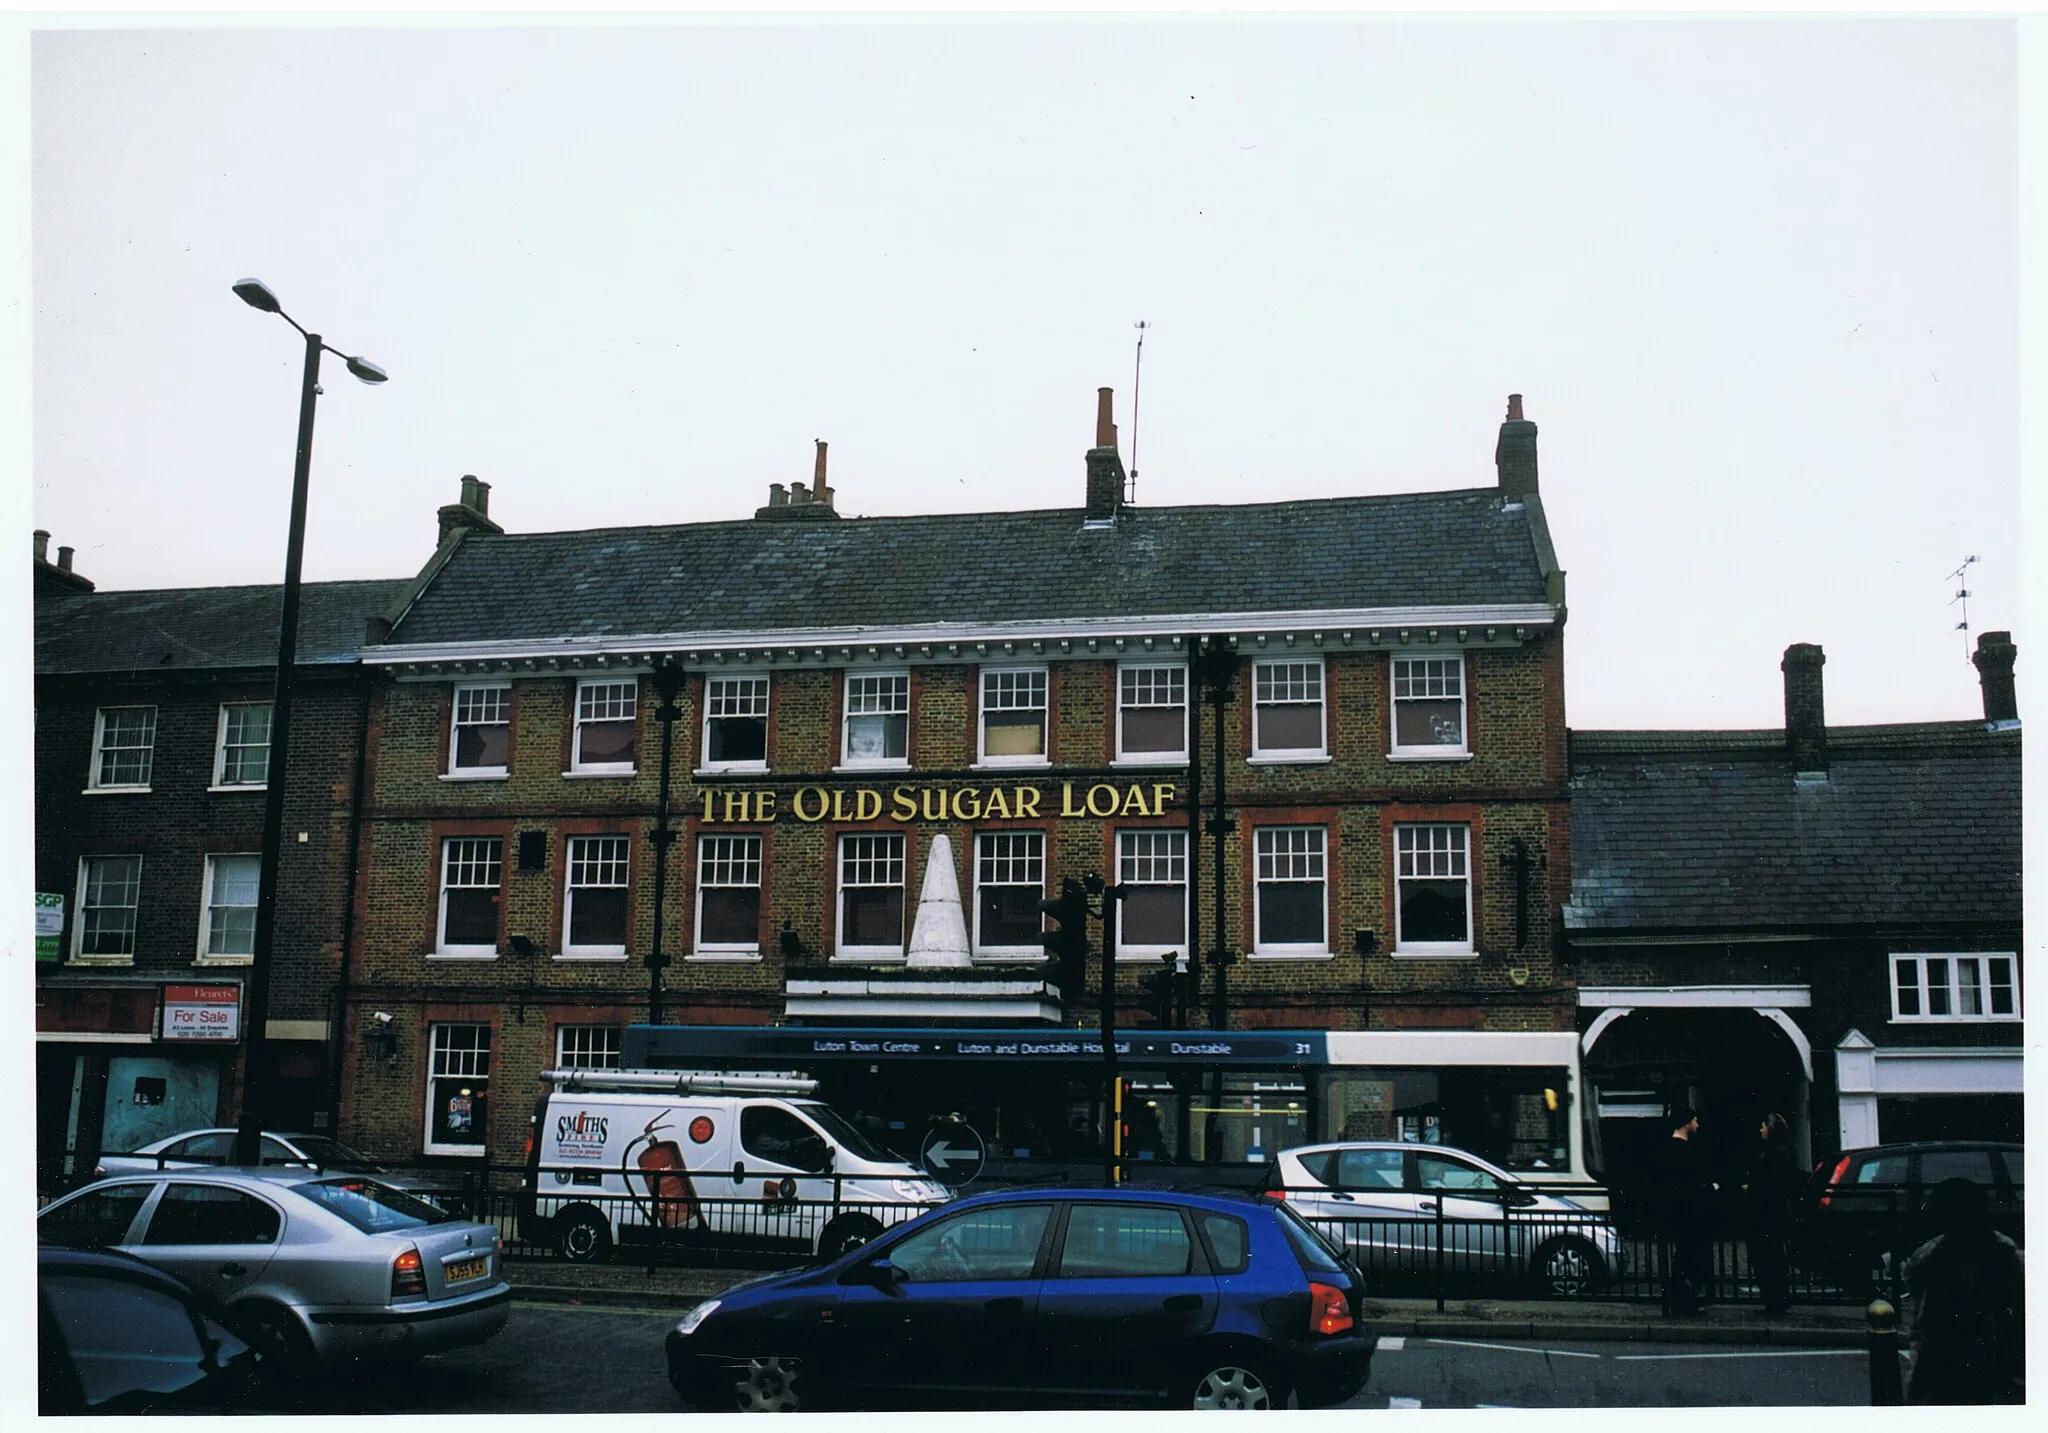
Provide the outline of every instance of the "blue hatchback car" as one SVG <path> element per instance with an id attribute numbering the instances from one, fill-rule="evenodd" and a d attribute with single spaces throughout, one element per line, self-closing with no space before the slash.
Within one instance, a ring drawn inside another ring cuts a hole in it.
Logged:
<path id="1" fill-rule="evenodd" d="M 665 1340 L 670 1380 L 687 1404 L 706 1409 L 765 1411 L 938 1402 L 984 1407 L 1132 1404 L 1152 1407 L 1252 1409 L 1329 1406 L 1357 1394 L 1368 1378 L 1374 1338 L 1360 1323 L 1363 1279 L 1345 1256 L 1284 1205 L 1228 1195 L 1122 1187 L 1099 1189 L 1016 1189 L 965 1199 L 906 1223 L 829 1264 L 745 1282 L 692 1309 Z"/>

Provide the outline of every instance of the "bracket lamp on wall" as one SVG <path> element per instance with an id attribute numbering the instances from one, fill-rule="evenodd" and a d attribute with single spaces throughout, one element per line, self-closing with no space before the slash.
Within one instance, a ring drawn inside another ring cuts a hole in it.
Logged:
<path id="1" fill-rule="evenodd" d="M 507 945 L 513 954 L 523 959 L 533 959 L 539 953 L 537 945 L 530 937 L 523 934 L 515 934 L 508 937 Z"/>
<path id="2" fill-rule="evenodd" d="M 383 1059 L 387 1064 L 396 1062 L 398 1050 L 398 1037 L 394 1015 L 382 1010 L 371 1013 L 364 1025 L 361 1038 L 365 1049 L 372 1057 Z"/>

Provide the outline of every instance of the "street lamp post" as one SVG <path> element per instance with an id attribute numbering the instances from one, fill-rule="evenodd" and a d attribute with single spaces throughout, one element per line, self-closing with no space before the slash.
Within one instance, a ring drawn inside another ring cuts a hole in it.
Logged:
<path id="1" fill-rule="evenodd" d="M 321 354 L 329 351 L 344 359 L 350 373 L 367 384 L 381 384 L 388 376 L 374 364 L 326 345 L 319 334 L 308 332 L 285 313 L 275 295 L 261 281 L 248 277 L 233 284 L 233 291 L 254 309 L 279 315 L 305 338 L 305 354 L 266 776 L 266 792 L 252 958 L 243 1001 L 245 1060 L 233 1163 L 257 1165 L 269 1083 L 262 1078 L 267 1057 L 266 1028 L 284 814 L 286 773 L 310 459 Z"/>

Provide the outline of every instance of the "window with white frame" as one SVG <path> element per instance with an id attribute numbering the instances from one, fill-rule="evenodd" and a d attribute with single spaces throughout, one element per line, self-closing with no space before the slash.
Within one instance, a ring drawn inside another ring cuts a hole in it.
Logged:
<path id="1" fill-rule="evenodd" d="M 1045 668 L 985 669 L 981 674 L 980 707 L 982 761 L 986 764 L 1044 764 L 1048 758 L 1048 674 Z"/>
<path id="2" fill-rule="evenodd" d="M 1185 949 L 1187 925 L 1187 834 L 1184 830 L 1126 831 L 1118 833 L 1118 880 L 1125 893 L 1120 905 L 1118 927 L 1118 955 L 1159 955 Z"/>
<path id="3" fill-rule="evenodd" d="M 83 857 L 80 863 L 78 906 L 73 936 L 74 957 L 132 959 L 135 951 L 142 857 L 138 855 Z"/>
<path id="4" fill-rule="evenodd" d="M 1304 757 L 1324 755 L 1324 673 L 1320 659 L 1256 661 L 1253 667 L 1254 720 L 1253 755 L 1260 757 Z"/>
<path id="5" fill-rule="evenodd" d="M 627 946 L 628 910 L 629 838 L 623 835 L 575 836 L 568 839 L 563 955 L 622 956 Z"/>
<path id="6" fill-rule="evenodd" d="M 1327 952 L 1325 851 L 1326 833 L 1322 827 L 1262 827 L 1255 830 L 1256 878 L 1254 949 L 1262 953 Z"/>
<path id="7" fill-rule="evenodd" d="M 223 703 L 220 713 L 214 780 L 215 787 L 245 786 L 260 787 L 266 784 L 268 776 L 273 705 L 269 702 Z"/>
<path id="8" fill-rule="evenodd" d="M 845 678 L 845 706 L 843 760 L 845 765 L 907 765 L 908 742 L 909 682 L 908 674 L 848 674 Z"/>
<path id="9" fill-rule="evenodd" d="M 96 716 L 89 786 L 93 789 L 146 789 L 150 784 L 157 710 L 155 706 L 101 707 Z"/>
<path id="10" fill-rule="evenodd" d="M 975 882 L 975 949 L 979 952 L 1044 956 L 1044 918 L 1039 903 L 1045 899 L 1045 836 L 1041 831 L 982 832 L 977 838 Z"/>
<path id="11" fill-rule="evenodd" d="M 1395 830 L 1396 880 L 1396 953 L 1460 955 L 1473 953 L 1469 859 L 1469 828 L 1463 824 L 1396 825 Z"/>
<path id="12" fill-rule="evenodd" d="M 853 957 L 901 957 L 904 942 L 905 838 L 900 834 L 850 834 L 840 837 L 838 954 Z"/>
<path id="13" fill-rule="evenodd" d="M 707 770 L 765 769 L 770 695 L 769 677 L 707 677 L 705 700 L 704 765 Z"/>
<path id="14" fill-rule="evenodd" d="M 1417 657 L 1395 656 L 1392 661 L 1392 753 L 1398 755 L 1463 755 L 1467 747 L 1463 657 Z"/>
<path id="15" fill-rule="evenodd" d="M 556 1068 L 617 1069 L 621 1062 L 622 1030 L 617 1026 L 595 1025 L 562 1025 L 557 1027 Z"/>
<path id="16" fill-rule="evenodd" d="M 253 958 L 257 899 L 260 875 L 260 858 L 254 854 L 208 855 L 205 864 L 205 894 L 201 954 L 209 960 L 245 960 Z"/>
<path id="17" fill-rule="evenodd" d="M 2017 957 L 2010 953 L 1894 955 L 1892 959 L 1893 1020 L 1897 1022 L 1943 1022 L 2016 1021 L 2021 1018 Z"/>
<path id="18" fill-rule="evenodd" d="M 1184 761 L 1187 756 L 1187 669 L 1185 665 L 1127 665 L 1119 668 L 1117 751 L 1118 761 Z"/>
<path id="19" fill-rule="evenodd" d="M 508 772 L 511 734 L 511 690 L 509 684 L 457 685 L 454 690 L 449 773 L 455 775 L 502 776 Z"/>
<path id="20" fill-rule="evenodd" d="M 629 773 L 635 770 L 637 731 L 637 680 L 585 680 L 578 683 L 572 772 Z"/>
<path id="21" fill-rule="evenodd" d="M 444 839 L 438 951 L 442 955 L 496 956 L 498 948 L 502 870 L 502 839 L 497 837 L 460 837 Z"/>
<path id="22" fill-rule="evenodd" d="M 429 1028 L 429 1068 L 425 1150 L 429 1153 L 482 1155 L 487 1141 L 488 1088 L 491 1052 L 491 1027 L 485 1023 L 433 1023 Z"/>
<path id="23" fill-rule="evenodd" d="M 697 891 L 698 906 L 695 951 L 700 954 L 759 954 L 764 845 L 758 834 L 706 835 L 700 838 Z"/>

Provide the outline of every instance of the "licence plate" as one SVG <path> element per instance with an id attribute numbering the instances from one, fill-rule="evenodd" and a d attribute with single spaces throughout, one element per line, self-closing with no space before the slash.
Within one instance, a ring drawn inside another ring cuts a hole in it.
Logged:
<path id="1" fill-rule="evenodd" d="M 485 1277 L 489 1268 L 489 1261 L 487 1257 L 477 1257 L 452 1262 L 444 1265 L 444 1284 L 452 1285 Z"/>

